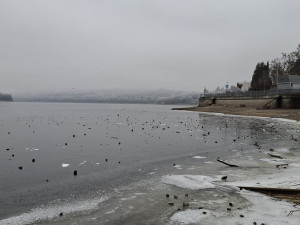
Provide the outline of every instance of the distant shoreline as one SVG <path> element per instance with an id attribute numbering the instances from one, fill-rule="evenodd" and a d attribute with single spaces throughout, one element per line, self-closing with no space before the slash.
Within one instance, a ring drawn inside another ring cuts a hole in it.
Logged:
<path id="1" fill-rule="evenodd" d="M 300 110 L 298 109 L 258 109 L 246 107 L 239 108 L 241 107 L 224 106 L 220 106 L 212 105 L 213 106 L 200 107 L 178 108 L 173 108 L 173 110 L 182 110 L 199 112 L 218 113 L 228 114 L 232 115 L 253 116 L 261 117 L 278 118 L 300 121 Z"/>

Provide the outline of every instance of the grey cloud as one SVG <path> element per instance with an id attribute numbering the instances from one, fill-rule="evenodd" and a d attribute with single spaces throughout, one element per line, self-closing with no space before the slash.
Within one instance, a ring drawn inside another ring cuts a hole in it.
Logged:
<path id="1" fill-rule="evenodd" d="M 154 89 L 158 88 L 199 91 L 205 87 L 212 89 L 216 87 L 251 79 L 256 62 L 270 60 L 280 55 L 281 52 L 289 52 L 295 49 L 299 42 L 300 31 L 298 27 L 300 2 L 295 0 L 257 0 L 247 1 L 231 0 L 199 1 L 159 0 L 104 1 L 88 0 L 84 1 L 74 0 L 55 0 L 47 1 L 33 0 L 21 1 L 1 0 L 0 5 L 0 74 L 0 89 L 9 93 L 43 91 L 62 91 L 74 88 L 84 90 L 94 89 L 121 88 Z"/>

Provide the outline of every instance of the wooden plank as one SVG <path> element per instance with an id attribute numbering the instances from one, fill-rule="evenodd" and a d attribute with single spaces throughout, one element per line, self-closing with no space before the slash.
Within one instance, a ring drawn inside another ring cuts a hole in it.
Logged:
<path id="1" fill-rule="evenodd" d="M 241 186 L 237 186 L 241 189 L 250 190 L 248 191 L 253 191 L 265 194 L 269 196 L 294 202 L 300 202 L 300 189 L 293 189 L 275 188 L 257 187 Z"/>

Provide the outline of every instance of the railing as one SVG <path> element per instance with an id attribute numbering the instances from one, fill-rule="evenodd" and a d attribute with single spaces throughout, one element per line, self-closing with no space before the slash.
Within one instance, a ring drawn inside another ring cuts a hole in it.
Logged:
<path id="1" fill-rule="evenodd" d="M 289 95 L 287 96 L 294 95 L 300 95 L 300 89 L 274 89 L 272 90 L 257 91 L 239 92 L 234 92 L 216 93 L 209 93 L 201 94 L 200 97 L 242 97 L 250 97 L 248 98 L 257 97 L 273 96 L 280 95 Z"/>

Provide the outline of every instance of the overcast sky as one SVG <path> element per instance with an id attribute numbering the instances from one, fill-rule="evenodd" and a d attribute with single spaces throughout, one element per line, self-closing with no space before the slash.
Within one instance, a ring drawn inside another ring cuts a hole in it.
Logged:
<path id="1" fill-rule="evenodd" d="M 109 0 L 105 1 L 99 0 L 0 0 L 0 92 L 15 93 L 45 91 L 95 90 L 108 89 L 154 89 L 161 88 L 175 90 L 202 91 L 205 87 L 213 91 L 217 86 L 224 87 L 227 81 L 231 85 L 245 80 L 250 81 L 256 64 L 261 61 L 271 60 L 280 56 L 281 52 L 292 52 L 300 42 L 300 0 Z"/>

